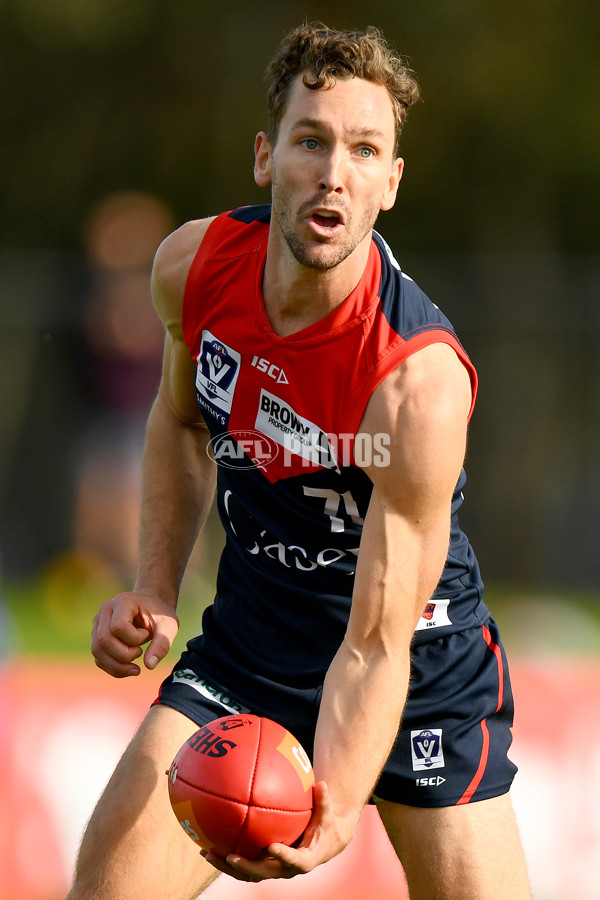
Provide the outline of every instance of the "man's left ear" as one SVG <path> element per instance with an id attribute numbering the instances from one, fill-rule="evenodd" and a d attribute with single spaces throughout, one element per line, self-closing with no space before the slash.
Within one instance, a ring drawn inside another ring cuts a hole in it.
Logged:
<path id="1" fill-rule="evenodd" d="M 401 158 L 396 158 L 393 162 L 387 189 L 383 196 L 380 207 L 383 211 L 391 209 L 394 205 L 398 189 L 404 170 L 404 160 Z"/>
<path id="2" fill-rule="evenodd" d="M 261 131 L 256 135 L 254 150 L 255 154 L 254 175 L 255 181 L 259 187 L 265 187 L 272 182 L 272 158 L 270 141 L 266 133 Z"/>

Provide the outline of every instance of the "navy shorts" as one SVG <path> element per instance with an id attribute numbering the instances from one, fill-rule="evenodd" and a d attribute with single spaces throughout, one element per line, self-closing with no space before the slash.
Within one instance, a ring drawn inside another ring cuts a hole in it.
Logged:
<path id="1" fill-rule="evenodd" d="M 513 700 L 506 658 L 495 622 L 490 618 L 486 624 L 414 645 L 411 651 L 411 677 L 408 695 L 398 736 L 374 792 L 377 798 L 418 807 L 437 807 L 457 805 L 501 795 L 508 791 L 517 770 L 507 755 L 512 740 Z M 301 712 L 294 708 L 293 697 L 277 717 L 255 706 L 250 710 L 222 685 L 209 684 L 201 672 L 201 657 L 187 650 L 165 682 L 155 703 L 170 706 L 186 715 L 200 726 L 215 718 L 233 713 L 246 712 L 275 718 L 293 733 L 311 756 L 320 697 L 316 696 L 308 715 L 305 703 Z"/>

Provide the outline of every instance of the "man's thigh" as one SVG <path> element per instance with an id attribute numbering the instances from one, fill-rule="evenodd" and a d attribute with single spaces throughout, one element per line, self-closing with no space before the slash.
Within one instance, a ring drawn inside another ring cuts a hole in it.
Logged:
<path id="1" fill-rule="evenodd" d="M 78 859 L 75 884 L 67 900 L 193 900 L 218 874 L 200 855 L 199 850 L 183 831 L 171 809 L 168 795 L 166 771 L 180 746 L 198 728 L 197 724 L 169 707 L 155 706 L 150 711 L 119 763 L 88 824 Z"/>
<path id="2" fill-rule="evenodd" d="M 432 808 L 408 807 L 388 801 L 377 800 L 378 810 L 395 850 L 403 865 L 408 882 L 411 900 L 517 900 L 527 900 L 531 897 L 523 853 L 509 794 L 464 805 Z"/>

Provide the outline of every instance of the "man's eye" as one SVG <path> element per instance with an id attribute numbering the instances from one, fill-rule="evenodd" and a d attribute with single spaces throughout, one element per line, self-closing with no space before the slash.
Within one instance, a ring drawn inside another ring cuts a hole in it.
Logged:
<path id="1" fill-rule="evenodd" d="M 361 147 L 359 150 L 359 154 L 361 157 L 366 159 L 371 157 L 375 154 L 374 153 L 373 149 L 369 147 Z"/>
<path id="2" fill-rule="evenodd" d="M 304 147 L 308 150 L 316 150 L 318 147 L 318 143 L 316 139 L 311 138 L 307 138 L 301 142 Z"/>

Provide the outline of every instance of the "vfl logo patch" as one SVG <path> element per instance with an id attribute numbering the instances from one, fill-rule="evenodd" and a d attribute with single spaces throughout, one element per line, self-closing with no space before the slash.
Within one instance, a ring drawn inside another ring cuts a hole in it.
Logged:
<path id="1" fill-rule="evenodd" d="M 232 408 L 233 398 L 241 363 L 241 355 L 236 351 L 222 342 L 209 331 L 202 331 L 201 349 L 197 359 L 196 393 L 199 406 L 203 412 L 207 412 L 222 425 L 227 425 Z"/>
<path id="2" fill-rule="evenodd" d="M 413 771 L 427 770 L 435 768 L 441 768 L 445 766 L 442 744 L 442 729 L 427 729 L 419 731 L 411 731 L 411 744 Z"/>
<path id="3" fill-rule="evenodd" d="M 335 453 L 326 433 L 314 423 L 295 412 L 289 404 L 261 388 L 260 401 L 255 423 L 255 428 L 275 441 L 289 454 L 295 454 L 315 465 L 330 469 L 337 469 L 338 465 Z"/>

